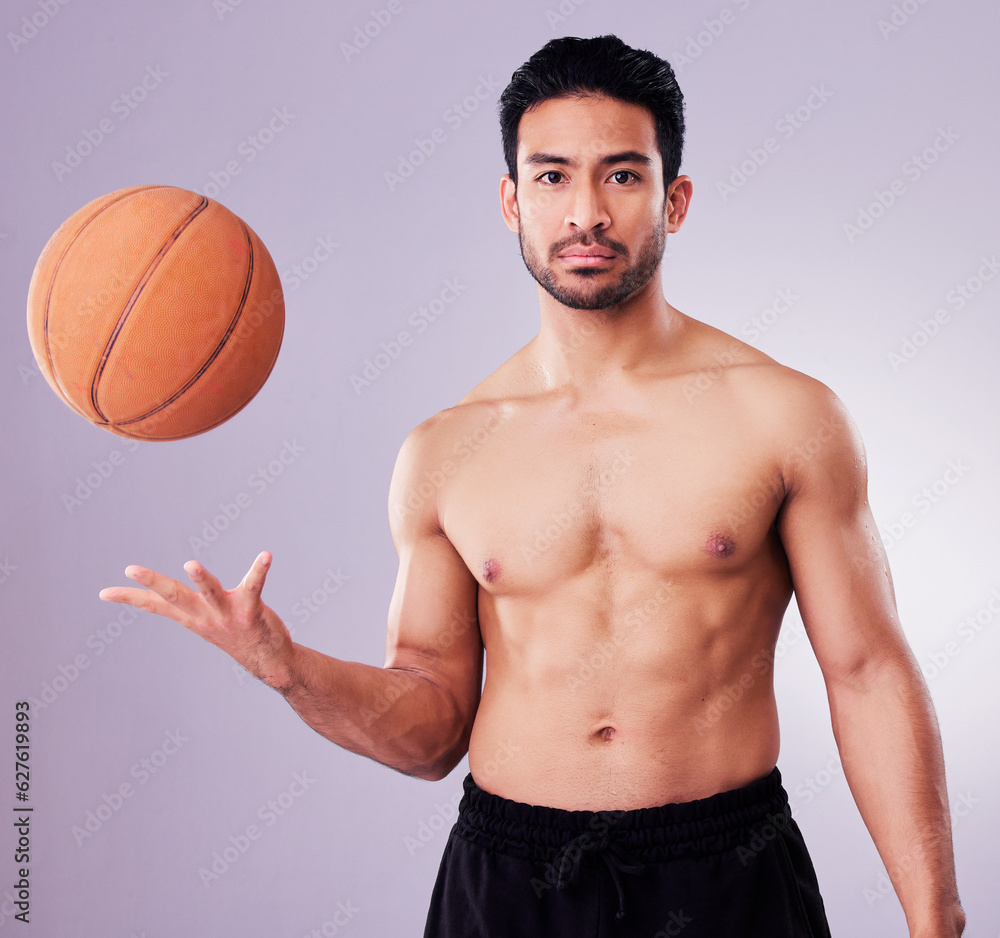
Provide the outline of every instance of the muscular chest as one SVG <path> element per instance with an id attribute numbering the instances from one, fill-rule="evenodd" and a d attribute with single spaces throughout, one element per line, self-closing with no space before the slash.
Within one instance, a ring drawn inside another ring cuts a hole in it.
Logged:
<path id="1" fill-rule="evenodd" d="M 598 565 L 626 575 L 641 572 L 666 577 L 735 571 L 750 561 L 764 549 L 782 494 L 774 453 L 733 415 L 718 414 L 708 427 L 703 421 L 661 416 L 597 417 L 557 421 L 518 419 L 498 433 L 455 474 L 441 500 L 441 518 L 446 533 L 484 589 L 500 593 L 540 592 Z"/>

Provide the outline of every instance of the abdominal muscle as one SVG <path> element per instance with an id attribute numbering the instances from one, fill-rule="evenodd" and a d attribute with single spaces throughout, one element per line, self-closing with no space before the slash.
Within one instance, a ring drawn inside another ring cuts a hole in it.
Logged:
<path id="1" fill-rule="evenodd" d="M 473 778 L 482 789 L 516 801 L 571 810 L 628 810 L 697 799 L 742 786 L 769 773 L 778 759 L 779 735 L 772 679 L 773 652 L 787 595 L 750 589 L 743 579 L 727 588 L 716 582 L 690 584 L 682 591 L 646 582 L 622 603 L 594 602 L 594 591 L 578 581 L 546 601 L 480 596 L 480 624 L 487 653 L 486 680 L 470 743 L 469 762 Z M 621 609 L 641 609 L 640 597 L 661 596 L 648 615 L 622 616 Z"/>

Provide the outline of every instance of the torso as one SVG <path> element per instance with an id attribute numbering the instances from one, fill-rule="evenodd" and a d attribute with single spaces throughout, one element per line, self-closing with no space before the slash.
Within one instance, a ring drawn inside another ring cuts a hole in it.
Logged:
<path id="1" fill-rule="evenodd" d="M 781 429 L 773 405 L 789 370 L 717 331 L 688 320 L 684 355 L 659 372 L 629 381 L 628 390 L 591 395 L 544 387 L 525 366 L 528 346 L 450 412 L 442 423 L 441 446 L 455 464 L 439 494 L 439 525 L 479 583 L 479 621 L 486 654 L 486 679 L 469 749 L 470 771 L 481 788 L 513 800 L 568 809 L 630 809 L 704 797 L 766 776 L 777 760 L 779 737 L 771 669 L 774 645 L 793 588 L 775 524 L 783 497 Z"/>

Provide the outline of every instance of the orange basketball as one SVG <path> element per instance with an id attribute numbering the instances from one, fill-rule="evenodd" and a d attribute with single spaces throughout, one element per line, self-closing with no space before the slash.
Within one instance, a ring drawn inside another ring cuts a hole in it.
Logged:
<path id="1" fill-rule="evenodd" d="M 32 349 L 43 375 L 66 404 L 95 424 L 123 436 L 144 440 L 180 439 L 202 433 L 232 417 L 254 397 L 270 374 L 280 347 L 284 324 L 283 294 L 276 267 L 260 239 L 241 219 L 217 202 L 184 189 L 154 185 L 124 188 L 90 202 L 64 222 L 46 244 L 33 271 L 28 293 L 28 327 Z"/>

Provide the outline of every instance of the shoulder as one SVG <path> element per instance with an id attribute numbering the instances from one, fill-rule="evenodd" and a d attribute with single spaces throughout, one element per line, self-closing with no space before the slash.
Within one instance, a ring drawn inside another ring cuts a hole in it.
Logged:
<path id="1" fill-rule="evenodd" d="M 725 379 L 722 390 L 738 396 L 750 405 L 767 409 L 774 417 L 782 417 L 784 422 L 797 423 L 814 419 L 843 421 L 849 418 L 843 404 L 829 387 L 815 378 L 782 364 L 754 347 L 720 330 L 692 320 L 691 375 L 703 375 L 709 378 Z"/>
<path id="2" fill-rule="evenodd" d="M 505 400 L 484 397 L 473 399 L 468 398 L 424 420 L 407 435 L 399 450 L 390 485 L 389 500 L 390 524 L 395 537 L 413 526 L 443 534 L 439 510 L 443 493 L 473 455 L 484 450 L 500 435 L 510 422 L 514 406 Z"/>
<path id="3" fill-rule="evenodd" d="M 864 450 L 858 430 L 846 407 L 834 391 L 820 380 L 778 362 L 757 349 L 715 328 L 699 323 L 695 329 L 696 365 L 686 377 L 685 396 L 691 401 L 703 396 L 756 436 L 770 441 L 786 481 L 801 479 L 807 471 L 864 471 Z"/>

